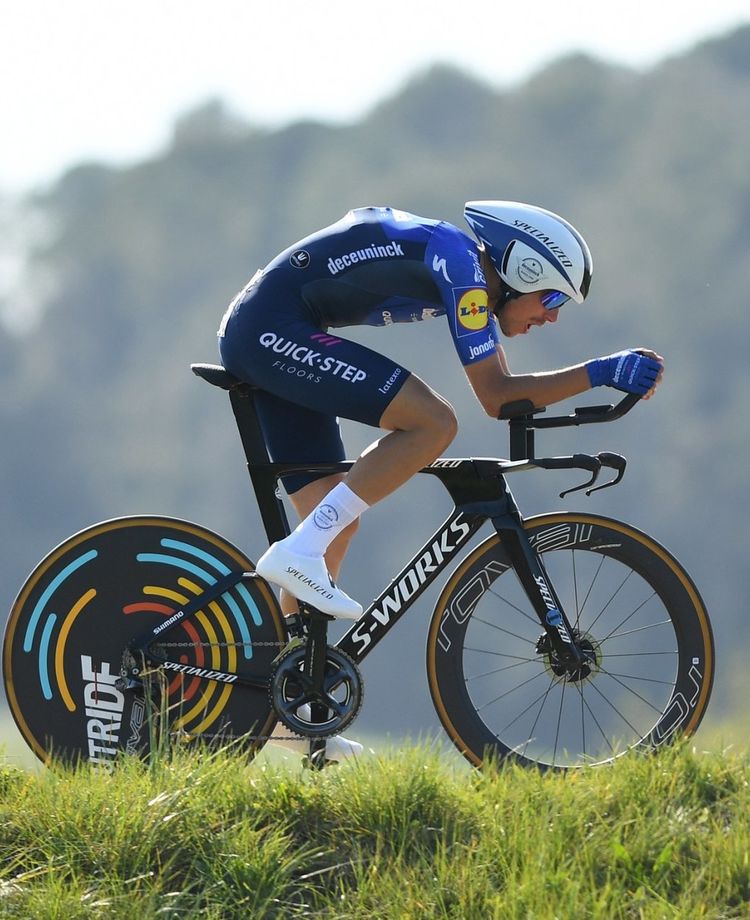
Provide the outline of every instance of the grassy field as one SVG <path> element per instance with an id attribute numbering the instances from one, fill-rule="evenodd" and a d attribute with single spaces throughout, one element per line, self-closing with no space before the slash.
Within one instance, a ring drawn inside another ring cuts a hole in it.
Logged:
<path id="1" fill-rule="evenodd" d="M 250 764 L 229 750 L 214 755 L 181 753 L 152 764 L 126 762 L 112 774 L 59 769 L 31 772 L 8 766 L 0 771 L 0 917 L 35 918 L 256 918 L 370 918 L 374 920 L 522 918 L 725 918 L 750 916 L 750 800 L 746 754 L 704 754 L 684 746 L 656 757 L 631 755 L 610 766 L 560 776 L 510 768 L 476 772 L 448 761 L 426 748 L 415 748 L 316 773 L 266 761 Z"/>

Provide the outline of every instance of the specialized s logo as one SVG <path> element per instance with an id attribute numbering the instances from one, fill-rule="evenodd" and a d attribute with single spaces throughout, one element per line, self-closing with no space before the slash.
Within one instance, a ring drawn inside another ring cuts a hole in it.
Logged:
<path id="1" fill-rule="evenodd" d="M 453 283 L 447 272 L 447 263 L 445 258 L 435 255 L 433 258 L 433 266 L 432 264 L 433 271 L 442 273 L 443 277 L 449 283 Z"/>
<path id="2" fill-rule="evenodd" d="M 488 299 L 486 290 L 479 288 L 473 288 L 464 292 L 457 303 L 456 312 L 458 323 L 464 328 L 472 332 L 485 328 L 488 323 Z"/>

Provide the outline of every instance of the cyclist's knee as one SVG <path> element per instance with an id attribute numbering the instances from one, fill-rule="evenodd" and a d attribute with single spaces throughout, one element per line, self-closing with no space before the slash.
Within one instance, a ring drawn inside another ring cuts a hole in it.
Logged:
<path id="1" fill-rule="evenodd" d="M 438 402 L 434 417 L 436 425 L 436 432 L 441 445 L 440 450 L 444 449 L 451 444 L 458 432 L 458 419 L 451 405 L 446 401 L 442 399 Z"/>
<path id="2" fill-rule="evenodd" d="M 448 401 L 434 391 L 417 377 L 412 376 L 406 382 L 381 418 L 381 426 L 390 430 L 421 431 L 431 439 L 441 449 L 451 443 L 458 431 L 458 423 L 454 410 Z"/>
<path id="3" fill-rule="evenodd" d="M 436 396 L 425 408 L 416 425 L 414 430 L 422 430 L 433 444 L 436 456 L 448 447 L 455 437 L 458 430 L 458 421 L 455 413 L 451 405 L 441 397 Z"/>

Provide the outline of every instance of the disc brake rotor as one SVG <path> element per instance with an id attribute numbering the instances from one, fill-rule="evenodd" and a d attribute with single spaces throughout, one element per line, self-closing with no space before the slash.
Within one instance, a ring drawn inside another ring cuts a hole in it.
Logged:
<path id="1" fill-rule="evenodd" d="M 564 678 L 568 681 L 576 683 L 590 681 L 599 673 L 602 659 L 602 652 L 599 643 L 587 633 L 581 634 L 574 631 L 573 638 L 585 659 L 582 664 L 574 666 L 564 663 L 557 654 L 547 634 L 542 634 L 537 642 L 536 651 L 543 656 L 546 670 L 557 678 Z"/>

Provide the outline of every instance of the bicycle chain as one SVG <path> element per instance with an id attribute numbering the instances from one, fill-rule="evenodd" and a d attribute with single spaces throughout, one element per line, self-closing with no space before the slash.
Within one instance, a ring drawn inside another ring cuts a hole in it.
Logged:
<path id="1" fill-rule="evenodd" d="M 289 735 L 243 735 L 237 736 L 233 740 L 267 741 L 272 740 L 289 740 Z M 336 735 L 318 736 L 314 737 L 301 735 L 297 733 L 292 733 L 301 740 L 314 741 L 327 741 L 337 737 Z M 210 735 L 202 734 L 197 737 L 201 739 L 212 739 L 217 737 L 221 738 L 224 736 L 216 735 Z M 185 743 L 189 743 L 192 739 L 186 739 Z"/>
<path id="2" fill-rule="evenodd" d="M 167 648 L 194 647 L 243 647 L 250 644 L 254 647 L 284 647 L 289 645 L 289 641 L 283 642 L 278 641 L 274 642 L 255 642 L 251 643 L 239 642 L 186 642 L 166 642 L 158 643 L 158 647 Z M 248 735 L 242 736 L 245 740 L 256 741 L 288 740 L 288 736 L 270 735 Z M 201 735 L 202 738 L 210 738 L 217 736 L 205 735 Z M 306 740 L 305 736 L 297 735 L 302 740 Z M 314 739 L 310 738 L 309 740 L 326 740 L 324 739 Z"/>
<path id="3" fill-rule="evenodd" d="M 186 642 L 164 642 L 158 643 L 158 647 L 167 648 L 196 647 L 243 647 L 249 645 L 256 647 L 285 647 L 289 645 L 289 641 L 263 642 L 254 642 L 250 643 L 240 642 Z M 243 736 L 244 739 L 253 741 L 288 740 L 288 736 L 282 735 L 271 735 L 247 735 Z M 294 733 L 298 737 L 302 740 L 310 740 L 325 741 L 327 738 L 312 738 Z M 200 737 L 215 737 L 208 735 L 203 735 Z"/>
<path id="4" fill-rule="evenodd" d="M 166 648 L 177 647 L 242 647 L 250 646 L 254 648 L 261 647 L 284 647 L 288 645 L 290 641 L 263 642 L 172 642 L 161 642 L 155 643 L 156 647 Z"/>

